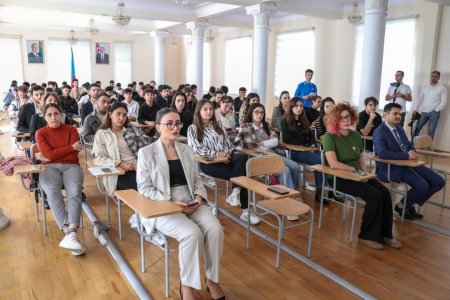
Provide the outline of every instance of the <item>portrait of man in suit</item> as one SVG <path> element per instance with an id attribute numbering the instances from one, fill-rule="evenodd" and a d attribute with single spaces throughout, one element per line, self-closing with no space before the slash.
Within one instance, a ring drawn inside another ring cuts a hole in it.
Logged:
<path id="1" fill-rule="evenodd" d="M 96 43 L 96 64 L 109 64 L 109 44 L 107 43 Z"/>
<path id="2" fill-rule="evenodd" d="M 33 40 L 29 40 L 31 41 L 27 41 L 28 62 L 29 63 L 44 63 L 43 45 L 43 41 Z"/>

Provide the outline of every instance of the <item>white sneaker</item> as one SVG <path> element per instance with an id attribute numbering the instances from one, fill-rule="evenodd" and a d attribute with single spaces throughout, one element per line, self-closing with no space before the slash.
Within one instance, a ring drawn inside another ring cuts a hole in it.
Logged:
<path id="1" fill-rule="evenodd" d="M 154 236 L 150 238 L 151 237 L 146 237 L 145 240 L 156 245 L 163 247 L 165 244 L 165 242 L 161 235 L 156 235 Z"/>
<path id="2" fill-rule="evenodd" d="M 129 221 L 130 227 L 133 229 L 137 229 L 137 224 L 138 226 L 136 214 L 134 214 L 130 217 Z"/>
<path id="3" fill-rule="evenodd" d="M 61 248 L 75 252 L 81 252 L 85 251 L 85 248 L 84 247 L 80 242 L 77 237 L 77 234 L 74 232 L 70 232 L 72 233 L 67 234 L 60 243 L 59 245 Z"/>
<path id="4" fill-rule="evenodd" d="M 10 221 L 10 219 L 5 215 L 3 213 L 2 209 L 0 209 L 0 230 L 4 229 L 5 228 L 9 225 Z"/>
<path id="5" fill-rule="evenodd" d="M 79 252 L 71 251 L 71 254 L 74 256 L 81 256 L 81 255 L 85 254 L 86 250 L 86 249 L 84 246 L 83 249 Z"/>
<path id="6" fill-rule="evenodd" d="M 296 216 L 287 216 L 287 220 L 294 221 L 295 221 L 299 220 L 299 216 L 295 215 Z"/>
<path id="7" fill-rule="evenodd" d="M 241 205 L 239 197 L 236 193 L 233 193 L 229 195 L 226 199 L 226 201 L 229 205 L 234 206 L 239 206 Z"/>
<path id="8" fill-rule="evenodd" d="M 250 215 L 250 224 L 252 225 L 256 225 L 260 223 L 260 219 L 252 212 Z M 247 222 L 248 218 L 248 210 L 243 210 L 243 212 L 240 217 L 240 219 L 246 222 Z"/>

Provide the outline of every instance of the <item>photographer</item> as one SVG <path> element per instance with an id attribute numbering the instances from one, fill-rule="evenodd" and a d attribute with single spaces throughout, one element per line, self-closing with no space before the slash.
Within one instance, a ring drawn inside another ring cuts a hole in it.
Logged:
<path id="1" fill-rule="evenodd" d="M 391 83 L 384 99 L 390 103 L 397 103 L 401 105 L 402 109 L 400 125 L 402 128 L 404 125 L 405 118 L 406 112 L 406 101 L 411 101 L 412 99 L 410 86 L 405 84 L 402 82 L 404 75 L 404 71 L 397 71 L 395 74 L 395 82 Z"/>

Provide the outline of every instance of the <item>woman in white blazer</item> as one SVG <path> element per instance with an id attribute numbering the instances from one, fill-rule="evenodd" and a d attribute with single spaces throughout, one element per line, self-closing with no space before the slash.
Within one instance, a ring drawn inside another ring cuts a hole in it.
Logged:
<path id="1" fill-rule="evenodd" d="M 139 150 L 138 155 L 137 174 L 136 178 L 139 193 L 155 201 L 169 199 L 174 203 L 182 208 L 182 213 L 173 215 L 149 219 L 149 224 L 165 235 L 176 239 L 179 243 L 180 291 L 182 299 L 195 299 L 194 289 L 201 290 L 200 265 L 200 259 L 204 249 L 205 254 L 206 268 L 206 284 L 213 299 L 226 299 L 219 285 L 219 271 L 223 245 L 223 227 L 204 202 L 207 197 L 206 191 L 196 168 L 194 154 L 190 146 L 176 142 L 182 125 L 178 113 L 171 108 L 164 108 L 159 111 L 156 118 L 156 127 L 161 137 L 154 143 Z"/>

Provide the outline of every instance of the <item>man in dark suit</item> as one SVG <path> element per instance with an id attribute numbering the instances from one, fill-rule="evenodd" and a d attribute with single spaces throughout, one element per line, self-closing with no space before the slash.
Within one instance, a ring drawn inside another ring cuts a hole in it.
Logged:
<path id="1" fill-rule="evenodd" d="M 94 104 L 95 102 L 100 89 L 99 85 L 98 85 L 94 83 L 89 86 L 89 90 L 88 99 L 85 103 L 82 104 L 80 114 L 81 120 L 83 124 L 85 118 L 94 111 Z"/>
<path id="2" fill-rule="evenodd" d="M 445 183 L 444 179 L 435 172 L 424 166 L 414 167 L 404 167 L 391 165 L 390 170 L 390 179 L 394 182 L 404 182 L 411 187 L 407 194 L 407 203 L 402 199 L 395 207 L 395 211 L 401 215 L 404 205 L 406 205 L 405 218 L 411 220 L 424 217 L 418 214 L 413 205 L 416 204 L 422 206 L 431 196 L 444 187 Z M 398 125 L 401 120 L 402 107 L 397 103 L 389 103 L 384 108 L 383 116 L 385 121 L 374 131 L 373 140 L 376 155 L 382 159 L 405 160 L 409 159 L 414 160 L 418 158 L 415 149 L 409 141 L 402 127 Z M 377 162 L 377 176 L 384 182 L 388 181 L 387 175 L 388 167 L 386 163 Z"/>
<path id="3" fill-rule="evenodd" d="M 100 47 L 99 51 L 100 52 L 96 54 L 96 63 L 99 64 L 109 64 L 109 54 L 107 54 L 105 53 L 105 49 L 104 47 Z"/>
<path id="4" fill-rule="evenodd" d="M 43 60 L 39 53 L 38 43 L 33 43 L 31 46 L 32 51 L 28 53 L 28 62 L 31 63 L 43 63 Z"/>
<path id="5" fill-rule="evenodd" d="M 31 89 L 31 95 L 30 100 L 31 102 L 25 104 L 20 108 L 18 118 L 18 123 L 17 130 L 26 133 L 30 132 L 30 127 L 32 116 L 37 113 L 40 113 L 40 107 L 39 109 L 41 99 L 44 94 L 44 87 L 36 85 Z"/>

